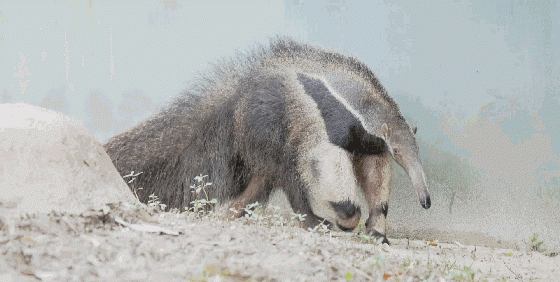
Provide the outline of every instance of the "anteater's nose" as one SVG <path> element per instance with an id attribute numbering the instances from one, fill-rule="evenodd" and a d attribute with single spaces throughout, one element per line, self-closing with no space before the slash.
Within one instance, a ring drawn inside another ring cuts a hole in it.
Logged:
<path id="1" fill-rule="evenodd" d="M 336 221 L 337 225 L 341 230 L 346 231 L 350 231 L 354 229 L 358 224 L 361 217 L 361 212 L 360 207 L 351 202 L 348 199 L 347 201 L 335 202 L 329 202 L 337 215 L 337 219 Z"/>
<path id="2" fill-rule="evenodd" d="M 429 195 L 422 200 L 424 201 L 421 201 L 421 204 L 424 209 L 429 209 L 431 206 L 431 200 Z"/>

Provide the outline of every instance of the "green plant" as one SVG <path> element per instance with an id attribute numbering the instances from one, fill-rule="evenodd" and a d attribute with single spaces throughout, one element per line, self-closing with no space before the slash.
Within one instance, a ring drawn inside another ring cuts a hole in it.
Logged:
<path id="1" fill-rule="evenodd" d="M 181 210 L 177 208 L 171 208 L 169 211 L 169 213 L 174 214 L 180 214 Z"/>
<path id="2" fill-rule="evenodd" d="M 153 207 L 157 209 L 158 210 L 164 211 L 166 207 L 166 205 L 161 203 L 161 202 L 156 195 L 152 193 L 149 197 L 148 203 L 148 207 Z"/>
<path id="3" fill-rule="evenodd" d="M 360 221 L 356 229 L 357 234 L 358 233 L 362 233 L 366 232 L 366 228 L 365 223 L 364 221 Z"/>
<path id="4" fill-rule="evenodd" d="M 140 190 L 144 188 L 137 188 L 135 184 L 133 184 L 133 183 L 137 176 L 143 173 L 144 172 L 140 172 L 136 174 L 132 170 L 130 173 L 124 176 L 123 175 L 123 179 L 130 178 L 128 177 L 132 178 L 126 183 L 130 184 L 130 186 L 132 190 L 134 193 L 135 197 L 139 200 L 138 193 L 137 195 L 137 190 Z"/>
<path id="5" fill-rule="evenodd" d="M 201 182 L 209 175 L 203 175 L 201 174 L 193 178 L 198 182 L 198 184 L 192 185 L 189 187 L 195 191 L 192 191 L 192 192 L 197 194 L 197 195 L 202 191 L 204 192 L 205 196 L 206 199 L 209 200 L 208 195 L 206 191 L 205 187 L 212 185 L 213 184 L 209 182 L 203 183 Z"/>
<path id="6" fill-rule="evenodd" d="M 362 234 L 357 235 L 358 238 L 360 238 L 362 243 L 372 243 L 375 245 L 379 245 L 383 242 L 383 238 L 382 237 L 378 237 L 371 235 L 362 233 Z"/>
<path id="7" fill-rule="evenodd" d="M 479 270 L 474 271 L 471 267 L 467 266 L 463 266 L 463 268 L 456 267 L 454 262 L 449 270 L 447 269 L 446 268 L 444 272 L 448 274 L 444 278 L 449 279 L 455 281 L 486 281 L 483 276 L 485 275 Z"/>
<path id="8" fill-rule="evenodd" d="M 291 223 L 300 225 L 305 219 L 306 215 L 292 213 L 289 215 L 281 210 L 280 206 L 277 205 L 273 206 L 265 206 L 259 202 L 255 202 L 247 205 L 247 206 L 241 209 L 244 214 L 240 219 L 244 220 L 247 223 L 262 225 L 267 226 L 285 226 Z M 240 211 L 233 208 L 229 208 L 229 210 L 237 215 Z M 320 226 L 314 231 L 321 232 L 325 227 Z"/>
<path id="9" fill-rule="evenodd" d="M 469 267 L 465 266 L 463 270 L 466 275 L 472 280 L 474 280 L 475 274 L 475 272 Z"/>
<path id="10" fill-rule="evenodd" d="M 317 225 L 313 228 L 308 227 L 308 231 L 312 232 L 313 233 L 319 233 L 324 235 L 330 232 L 328 225 L 327 225 L 323 223 L 327 220 L 323 220 Z"/>
<path id="11" fill-rule="evenodd" d="M 246 206 L 243 210 L 245 211 L 244 218 L 249 221 L 262 225 L 273 226 L 285 226 L 289 222 L 288 218 L 283 215 L 278 205 L 267 207 L 263 207 L 263 205 L 258 202 L 256 202 Z M 305 215 L 296 214 L 292 214 L 291 220 L 297 218 L 301 221 L 305 220 Z"/>
<path id="12" fill-rule="evenodd" d="M 292 211 L 291 216 L 291 220 L 297 219 L 301 222 L 305 221 L 306 214 L 302 214 L 294 213 Z"/>
<path id="13" fill-rule="evenodd" d="M 542 247 L 543 241 L 537 238 L 537 234 L 535 233 L 528 239 L 530 240 L 530 244 L 531 250 L 536 251 L 541 251 L 542 249 Z"/>
<path id="14" fill-rule="evenodd" d="M 249 204 L 244 208 L 245 213 L 244 218 L 254 221 L 262 221 L 268 217 L 262 213 L 264 212 L 264 211 L 261 204 L 257 201 L 257 202 Z"/>
<path id="15" fill-rule="evenodd" d="M 213 184 L 209 182 L 203 182 L 208 175 L 203 175 L 201 174 L 193 178 L 197 183 L 189 187 L 194 191 L 190 191 L 195 194 L 197 199 L 189 203 L 192 204 L 192 208 L 185 207 L 185 209 L 190 210 L 194 213 L 200 218 L 202 215 L 206 215 L 213 212 L 216 204 L 217 204 L 217 199 L 214 198 L 210 200 L 207 192 L 205 188 Z M 204 194 L 204 198 L 198 199 L 202 191 Z"/>
<path id="16" fill-rule="evenodd" d="M 271 223 L 276 226 L 282 226 L 285 224 L 285 220 L 284 216 L 281 215 L 280 210 L 280 206 L 276 205 L 275 206 L 269 207 L 269 209 L 272 213 L 271 217 L 270 218 Z"/>
<path id="17" fill-rule="evenodd" d="M 382 265 L 385 261 L 387 257 L 384 255 L 375 255 L 377 256 L 373 256 L 366 259 L 366 263 L 371 264 L 371 267 L 374 268 L 374 267 L 381 268 Z"/>
<path id="18" fill-rule="evenodd" d="M 346 280 L 348 281 L 352 281 L 353 279 L 353 275 L 349 272 L 347 272 L 345 276 Z"/>

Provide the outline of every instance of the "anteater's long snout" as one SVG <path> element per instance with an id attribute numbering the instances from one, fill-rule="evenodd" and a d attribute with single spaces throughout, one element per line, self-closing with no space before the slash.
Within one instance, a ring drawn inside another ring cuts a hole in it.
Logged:
<path id="1" fill-rule="evenodd" d="M 425 209 L 429 209 L 431 206 L 431 199 L 428 190 L 425 175 L 421 164 L 418 162 L 409 167 L 408 172 L 413 188 L 417 195 L 421 205 Z"/>
<path id="2" fill-rule="evenodd" d="M 424 192 L 422 196 L 420 198 L 420 202 L 421 206 L 425 209 L 429 209 L 431 206 L 431 201 L 430 196 L 427 190 L 424 190 Z"/>
<path id="3" fill-rule="evenodd" d="M 339 228 L 344 231 L 352 231 L 359 223 L 361 216 L 361 211 L 359 206 L 355 204 L 348 200 L 349 201 L 335 202 L 329 202 L 337 215 L 336 223 Z"/>

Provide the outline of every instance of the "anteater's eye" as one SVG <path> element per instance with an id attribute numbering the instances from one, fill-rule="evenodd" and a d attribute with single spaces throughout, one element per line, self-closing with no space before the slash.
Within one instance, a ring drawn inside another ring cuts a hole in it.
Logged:
<path id="1" fill-rule="evenodd" d="M 397 149 L 393 149 L 393 154 L 396 155 L 399 153 Z"/>

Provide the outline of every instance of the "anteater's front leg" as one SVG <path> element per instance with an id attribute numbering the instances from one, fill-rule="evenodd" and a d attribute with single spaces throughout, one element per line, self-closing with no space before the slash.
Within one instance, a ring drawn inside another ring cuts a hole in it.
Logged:
<path id="1" fill-rule="evenodd" d="M 355 172 L 368 204 L 369 210 L 369 217 L 366 223 L 366 231 L 370 234 L 383 239 L 383 243 L 389 243 L 386 236 L 386 230 L 388 207 L 390 191 L 390 186 L 392 175 L 392 159 L 389 152 L 378 155 L 364 156 L 359 156 L 355 158 L 354 163 Z"/>
<path id="2" fill-rule="evenodd" d="M 232 220 L 238 218 L 242 217 L 246 214 L 244 208 L 248 205 L 259 201 L 263 204 L 267 201 L 270 194 L 271 186 L 267 182 L 264 177 L 253 176 L 249 184 L 245 190 L 238 196 L 231 203 L 227 212 L 227 217 Z"/>

